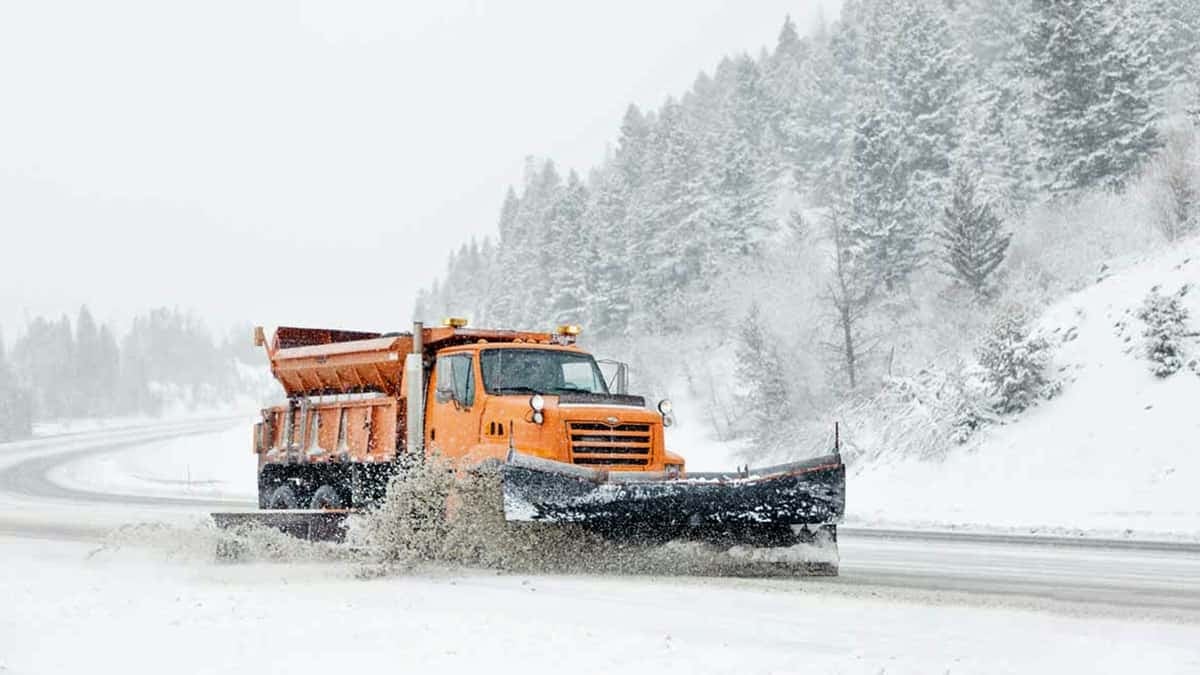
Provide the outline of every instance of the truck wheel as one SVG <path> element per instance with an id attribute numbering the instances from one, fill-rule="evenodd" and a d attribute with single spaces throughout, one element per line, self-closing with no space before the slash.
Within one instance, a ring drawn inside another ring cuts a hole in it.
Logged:
<path id="1" fill-rule="evenodd" d="M 285 485 L 281 485 L 274 490 L 269 498 L 268 507 L 271 509 L 298 509 L 298 500 L 294 492 L 290 486 Z"/>
<path id="2" fill-rule="evenodd" d="M 309 508 L 315 510 L 340 509 L 344 507 L 343 501 L 340 495 L 336 489 L 329 485 L 321 485 L 313 495 L 310 502 Z"/>

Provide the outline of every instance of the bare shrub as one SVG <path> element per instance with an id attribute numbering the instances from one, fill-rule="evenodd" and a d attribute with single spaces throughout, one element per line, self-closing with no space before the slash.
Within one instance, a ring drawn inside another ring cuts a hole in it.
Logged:
<path id="1" fill-rule="evenodd" d="M 1198 152 L 1195 132 L 1190 129 L 1177 129 L 1169 134 L 1165 148 L 1155 161 L 1151 169 L 1153 188 L 1151 199 L 1155 210 L 1155 222 L 1159 230 L 1168 241 L 1175 241 L 1196 231 L 1200 226 L 1200 156 Z"/>

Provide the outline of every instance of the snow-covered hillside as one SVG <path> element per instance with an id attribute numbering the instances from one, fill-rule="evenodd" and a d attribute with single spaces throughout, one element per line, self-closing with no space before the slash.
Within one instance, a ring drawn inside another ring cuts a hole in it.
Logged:
<path id="1" fill-rule="evenodd" d="M 940 462 L 888 457 L 858 467 L 849 480 L 848 506 L 852 522 L 901 525 L 974 526 L 1028 530 L 1087 530 L 1115 535 L 1200 537 L 1200 389 L 1200 372 L 1187 362 L 1200 358 L 1200 340 L 1188 336 L 1181 340 L 1187 353 L 1182 369 L 1165 379 L 1154 375 L 1144 349 L 1144 322 L 1136 315 L 1148 294 L 1176 295 L 1186 287 L 1180 302 L 1190 312 L 1189 331 L 1200 331 L 1200 239 L 1189 240 L 1152 256 L 1100 271 L 1095 283 L 1051 306 L 1038 321 L 1038 330 L 1055 345 L 1051 375 L 1062 381 L 1062 393 L 1000 426 L 990 428 Z"/>

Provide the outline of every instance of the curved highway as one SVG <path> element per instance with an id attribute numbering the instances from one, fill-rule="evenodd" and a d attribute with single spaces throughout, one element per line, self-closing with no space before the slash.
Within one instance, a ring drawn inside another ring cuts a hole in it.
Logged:
<path id="1" fill-rule="evenodd" d="M 1123 616 L 1166 617 L 1191 622 L 1200 621 L 1200 544 L 906 531 L 841 529 L 841 576 L 835 579 L 812 579 L 804 581 L 823 590 L 857 595 L 887 593 L 922 601 L 1016 605 Z M 245 421 L 226 418 L 58 436 L 0 445 L 0 537 L 101 540 L 111 528 L 127 523 L 172 518 L 200 519 L 211 510 L 254 508 L 250 501 L 140 495 L 71 488 L 50 479 L 55 468 L 90 456 L 120 452 L 189 435 L 217 434 Z M 796 584 L 790 579 L 728 580 L 732 584 Z"/>

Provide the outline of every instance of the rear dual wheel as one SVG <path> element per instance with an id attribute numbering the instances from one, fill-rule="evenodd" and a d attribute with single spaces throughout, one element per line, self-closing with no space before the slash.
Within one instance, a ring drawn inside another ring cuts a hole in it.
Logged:
<path id="1" fill-rule="evenodd" d="M 280 485 L 273 491 L 268 499 L 267 508 L 275 510 L 290 510 L 298 508 L 299 502 L 292 487 L 288 485 Z"/>
<path id="2" fill-rule="evenodd" d="M 323 510 L 342 509 L 345 505 L 344 501 L 337 489 L 329 485 L 322 485 L 314 493 L 310 501 L 309 508 L 315 510 Z"/>
<path id="3" fill-rule="evenodd" d="M 330 485 L 322 485 L 314 492 L 307 505 L 309 509 L 318 510 L 324 510 L 341 509 L 345 507 L 345 501 L 336 488 Z M 280 485 L 272 492 L 267 501 L 266 508 L 277 510 L 294 510 L 300 508 L 300 500 L 297 496 L 295 490 L 289 485 Z"/>

